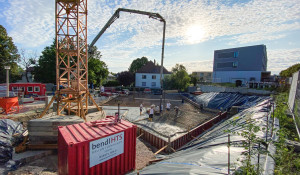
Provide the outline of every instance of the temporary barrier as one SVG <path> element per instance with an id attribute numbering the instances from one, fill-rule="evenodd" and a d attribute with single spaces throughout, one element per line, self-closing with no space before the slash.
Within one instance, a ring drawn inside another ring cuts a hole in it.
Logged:
<path id="1" fill-rule="evenodd" d="M 59 174 L 102 174 L 100 175 L 109 174 L 124 174 L 135 169 L 136 145 L 136 125 L 124 120 L 114 123 L 114 118 L 110 117 L 104 119 L 102 124 L 96 125 L 89 122 L 65 126 L 60 126 L 58 129 L 58 170 Z"/>
<path id="2" fill-rule="evenodd" d="M 16 107 L 17 108 L 17 112 L 19 112 L 19 108 L 18 97 L 2 97 L 4 98 L 0 98 L 0 106 L 7 115 L 8 113 L 13 111 L 13 107 Z"/>
<path id="3" fill-rule="evenodd" d="M 138 128 L 137 132 L 140 137 L 144 140 L 148 142 L 153 146 L 159 149 L 165 147 L 163 146 L 170 145 L 164 149 L 167 153 L 171 149 L 176 150 L 180 148 L 196 137 L 212 127 L 217 123 L 221 121 L 222 120 L 226 119 L 227 115 L 227 112 L 223 112 L 225 113 L 221 113 L 208 121 L 204 123 L 189 131 L 185 134 L 181 136 L 178 138 L 172 139 L 172 137 L 166 138 L 164 139 L 145 130 L 141 128 Z M 165 140 L 167 139 L 168 141 Z"/>

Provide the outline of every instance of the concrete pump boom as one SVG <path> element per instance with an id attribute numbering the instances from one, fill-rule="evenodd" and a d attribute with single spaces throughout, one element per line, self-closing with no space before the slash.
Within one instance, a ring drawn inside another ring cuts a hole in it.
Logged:
<path id="1" fill-rule="evenodd" d="M 159 22 L 163 22 L 163 32 L 162 45 L 161 64 L 160 77 L 161 93 L 160 104 L 160 108 L 161 108 L 163 92 L 163 84 L 162 80 L 163 68 L 164 52 L 165 36 L 166 22 L 165 20 L 160 14 L 156 13 L 149 12 L 122 8 L 118 8 L 112 16 L 101 30 L 94 39 L 89 46 L 88 49 L 89 54 L 93 53 L 92 52 L 92 48 L 97 41 L 111 24 L 120 16 L 120 12 L 126 12 L 144 15 L 150 16 L 148 17 L 161 21 Z"/>
<path id="2" fill-rule="evenodd" d="M 164 23 L 164 27 L 165 25 L 165 20 L 160 14 L 156 13 L 149 12 L 136 10 L 131 9 L 119 8 L 118 8 L 112 16 L 101 30 L 93 40 L 89 46 L 89 52 L 91 52 L 91 49 L 98 40 L 103 34 L 106 30 L 108 28 L 109 28 L 112 23 L 120 16 L 120 12 L 125 12 L 134 13 L 144 15 L 146 15 L 150 17 L 148 18 L 152 18 L 160 21 Z"/>

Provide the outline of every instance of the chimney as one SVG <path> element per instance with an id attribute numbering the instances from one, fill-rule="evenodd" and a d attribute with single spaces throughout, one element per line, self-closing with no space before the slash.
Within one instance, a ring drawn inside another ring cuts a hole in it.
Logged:
<path id="1" fill-rule="evenodd" d="M 156 62 L 154 58 L 154 66 Z"/>

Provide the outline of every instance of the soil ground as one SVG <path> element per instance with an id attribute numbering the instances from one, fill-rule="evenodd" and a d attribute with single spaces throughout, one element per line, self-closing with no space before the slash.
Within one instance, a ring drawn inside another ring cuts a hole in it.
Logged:
<path id="1" fill-rule="evenodd" d="M 163 99 L 163 104 L 166 104 L 169 100 L 172 106 L 170 111 L 163 110 L 165 111 L 160 115 L 155 115 L 152 122 L 150 122 L 146 119 L 148 118 L 147 109 L 149 109 L 152 104 L 156 105 L 156 106 L 160 104 L 160 95 L 155 95 L 138 93 L 136 94 L 132 94 L 128 96 L 120 96 L 109 101 L 103 104 L 104 110 L 107 108 L 109 114 L 109 106 L 114 106 L 114 108 L 120 104 L 121 108 L 128 108 L 129 113 L 128 111 L 127 115 L 137 115 L 132 118 L 142 118 L 135 122 L 139 125 L 147 125 L 154 129 L 156 129 L 160 132 L 165 133 L 163 132 L 169 130 L 168 127 L 178 128 L 180 132 L 181 131 L 191 129 L 196 126 L 215 116 L 217 112 L 205 111 L 205 110 L 201 112 L 188 103 L 182 103 L 182 99 L 180 95 L 166 94 Z M 26 164 L 20 167 L 15 171 L 10 172 L 10 174 L 37 174 L 48 175 L 57 174 L 57 155 L 51 155 L 45 157 Z M 142 140 L 137 139 L 137 143 L 136 147 L 137 151 L 136 156 L 136 168 L 137 170 L 141 169 L 147 165 L 150 161 L 155 159 L 154 152 L 158 150 L 153 147 L 148 143 Z M 27 108 L 22 114 L 15 115 L 11 115 L 7 118 L 11 118 L 17 121 L 23 122 L 23 123 L 26 128 L 27 121 L 35 118 L 39 116 L 37 106 L 34 105 Z M 142 102 L 146 110 L 144 110 L 142 116 L 139 115 L 139 106 Z M 173 106 L 179 106 L 179 112 L 177 116 Z M 28 111 L 34 114 L 27 114 Z M 126 116 L 125 118 L 130 118 L 130 116 Z M 111 113 L 116 111 L 112 111 Z"/>
<path id="2" fill-rule="evenodd" d="M 57 154 L 53 155 L 52 155 L 41 158 L 29 163 L 22 166 L 16 170 L 14 171 L 9 172 L 8 175 L 54 175 L 58 174 L 58 163 L 57 158 L 58 160 Z M 153 151 L 156 151 L 156 149 L 151 147 L 149 144 L 141 140 L 137 139 L 136 146 L 136 169 L 139 170 L 143 168 L 148 164 L 150 160 L 154 160 L 155 158 Z"/>
<path id="3" fill-rule="evenodd" d="M 160 95 L 145 94 L 141 93 L 131 94 L 127 96 L 120 96 L 104 104 L 108 106 L 116 106 L 119 104 L 121 109 L 122 108 L 136 107 L 135 115 L 133 112 L 129 112 L 126 117 L 129 119 L 134 118 L 138 118 L 139 114 L 139 107 L 142 102 L 145 109 L 143 112 L 140 120 L 130 120 L 141 127 L 145 127 L 149 129 L 154 130 L 162 135 L 172 135 L 177 132 L 181 132 L 189 130 L 201 124 L 217 115 L 218 111 L 206 110 L 201 111 L 193 106 L 189 103 L 185 102 L 182 103 L 182 99 L 181 95 L 177 94 L 167 94 L 163 96 L 162 105 L 163 103 L 164 107 L 167 102 L 171 103 L 171 111 L 163 110 L 162 114 L 155 114 L 152 122 L 146 120 L 148 116 L 147 112 L 150 108 L 151 105 L 160 106 Z M 176 116 L 175 106 L 178 106 L 179 110 L 178 114 Z M 129 116 L 134 115 L 136 116 Z"/>

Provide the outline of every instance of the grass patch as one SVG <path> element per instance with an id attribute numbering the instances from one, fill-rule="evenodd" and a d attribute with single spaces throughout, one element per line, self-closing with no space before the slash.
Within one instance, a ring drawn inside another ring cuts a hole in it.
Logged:
<path id="1" fill-rule="evenodd" d="M 275 98 L 276 108 L 274 112 L 275 116 L 279 119 L 280 125 L 280 129 L 277 133 L 279 137 L 278 141 L 275 144 L 277 148 L 276 150 L 276 154 L 273 156 L 276 163 L 275 169 L 274 172 L 275 175 L 294 175 L 300 174 L 300 154 L 295 152 L 294 153 L 294 148 L 287 145 L 286 142 L 287 139 L 295 141 L 299 141 L 294 122 L 292 118 L 286 115 L 286 110 L 287 112 L 288 108 L 286 104 L 288 100 L 288 94 L 286 91 L 285 93 L 281 93 L 275 96 Z"/>

